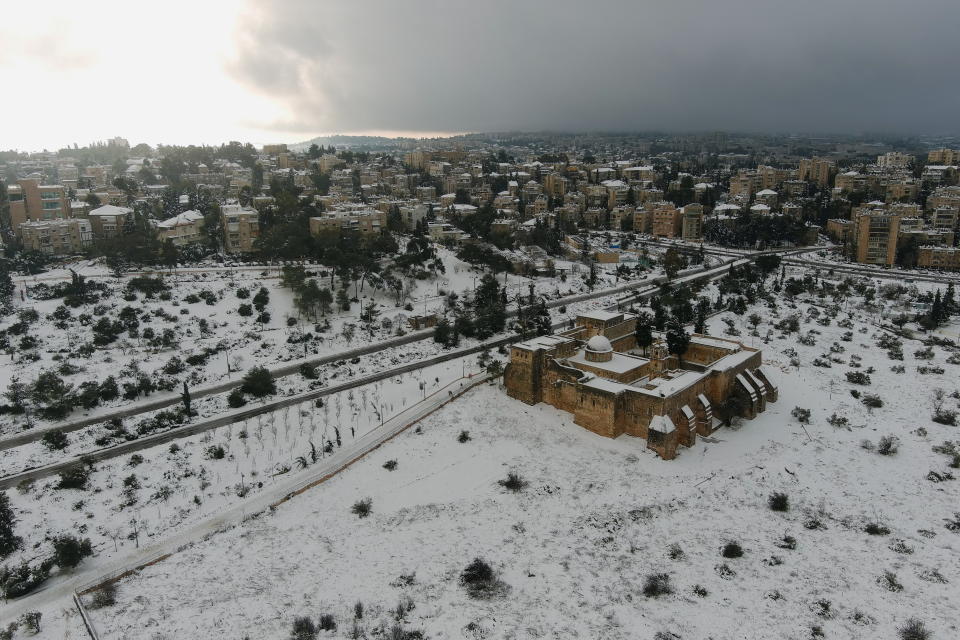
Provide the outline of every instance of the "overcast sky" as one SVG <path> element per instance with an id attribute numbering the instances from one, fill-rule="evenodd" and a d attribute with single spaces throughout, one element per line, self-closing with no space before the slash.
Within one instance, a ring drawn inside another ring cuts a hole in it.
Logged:
<path id="1" fill-rule="evenodd" d="M 429 135 L 451 132 L 505 130 L 695 130 L 940 133 L 957 131 L 960 112 L 960 0 L 610 0 L 493 0 L 466 2 L 451 0 L 169 0 L 151 4 L 121 0 L 92 0 L 82 3 L 43 1 L 5 4 L 0 22 L 0 62 L 4 86 L 0 123 L 0 148 L 49 149 L 120 135 L 135 143 L 295 142 L 330 132 Z"/>

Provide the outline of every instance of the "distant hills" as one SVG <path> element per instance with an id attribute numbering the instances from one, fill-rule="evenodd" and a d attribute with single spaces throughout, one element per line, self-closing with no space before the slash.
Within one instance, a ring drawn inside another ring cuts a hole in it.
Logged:
<path id="1" fill-rule="evenodd" d="M 289 144 L 288 148 L 293 151 L 303 151 L 307 149 L 313 144 L 326 147 L 333 145 L 354 148 L 387 149 L 393 149 L 407 147 L 419 140 L 415 138 L 403 137 L 392 138 L 379 136 L 330 135 L 317 137 L 300 143 Z"/>

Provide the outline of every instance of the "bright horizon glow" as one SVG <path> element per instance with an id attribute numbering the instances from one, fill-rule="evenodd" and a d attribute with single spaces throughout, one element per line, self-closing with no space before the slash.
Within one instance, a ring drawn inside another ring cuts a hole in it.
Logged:
<path id="1" fill-rule="evenodd" d="M 218 0 L 214 2 L 172 0 L 155 6 L 114 0 L 97 0 L 78 13 L 76 4 L 61 1 L 41 3 L 17 3 L 5 6 L 0 27 L 0 56 L 6 92 L 0 130 L 0 150 L 55 151 L 76 144 L 81 146 L 119 136 L 135 144 L 219 144 L 234 140 L 256 144 L 301 142 L 321 134 L 307 134 L 302 131 L 286 131 L 270 124 L 285 121 L 284 106 L 238 82 L 228 70 L 236 51 L 238 22 L 244 5 L 243 0 Z M 452 132 L 384 131 L 356 131 L 343 134 L 417 138 L 456 135 Z"/>

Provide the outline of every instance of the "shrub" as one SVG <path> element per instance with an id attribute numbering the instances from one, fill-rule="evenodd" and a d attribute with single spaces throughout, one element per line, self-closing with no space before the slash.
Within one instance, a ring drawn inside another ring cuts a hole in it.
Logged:
<path id="1" fill-rule="evenodd" d="M 249 304 L 240 304 L 238 308 L 238 313 L 240 316 L 247 317 L 252 316 L 253 312 L 253 307 Z"/>
<path id="2" fill-rule="evenodd" d="M 890 571 L 885 571 L 881 576 L 877 578 L 877 583 L 889 591 L 894 592 L 898 592 L 903 590 L 903 585 L 899 583 L 896 574 Z"/>
<path id="3" fill-rule="evenodd" d="M 239 287 L 236 292 L 237 297 L 241 299 L 245 299 L 249 297 L 250 294 L 249 289 L 243 287 Z"/>
<path id="4" fill-rule="evenodd" d="M 884 436 L 879 441 L 877 447 L 877 453 L 887 456 L 893 455 L 897 453 L 899 444 L 899 440 L 893 436 Z"/>
<path id="5" fill-rule="evenodd" d="M 926 629 L 925 624 L 921 621 L 911 617 L 904 626 L 898 629 L 898 633 L 901 640 L 928 640 L 933 633 Z"/>
<path id="6" fill-rule="evenodd" d="M 144 462 L 143 456 L 139 454 L 133 454 L 128 461 L 128 466 L 135 467 Z"/>
<path id="7" fill-rule="evenodd" d="M 54 553 L 53 558 L 55 562 L 61 569 L 72 568 L 76 567 L 84 558 L 92 555 L 92 546 L 89 538 L 81 539 L 68 535 L 61 535 L 53 539 Z"/>
<path id="8" fill-rule="evenodd" d="M 42 439 L 43 444 L 51 451 L 63 450 L 67 447 L 69 443 L 67 435 L 61 430 L 53 430 L 45 433 Z"/>
<path id="9" fill-rule="evenodd" d="M 318 373 L 315 367 L 307 363 L 304 363 L 299 366 L 299 371 L 302 376 L 307 379 L 313 380 L 319 378 Z"/>
<path id="10" fill-rule="evenodd" d="M 884 406 L 884 402 L 878 395 L 872 394 L 864 394 L 861 400 L 862 404 L 870 408 L 880 408 Z"/>
<path id="11" fill-rule="evenodd" d="M 497 579 L 494 570 L 486 561 L 481 558 L 477 557 L 461 573 L 460 580 L 467 590 L 469 595 L 476 598 L 483 597 L 491 594 L 497 583 Z"/>
<path id="12" fill-rule="evenodd" d="M 676 543 L 672 543 L 668 548 L 668 557 L 673 560 L 678 560 L 684 557 L 685 553 L 680 545 Z"/>
<path id="13" fill-rule="evenodd" d="M 799 422 L 804 423 L 810 423 L 811 411 L 808 409 L 802 408 L 798 406 L 791 411 L 791 415 L 796 418 Z"/>
<path id="14" fill-rule="evenodd" d="M 363 619 L 364 615 L 364 606 L 362 601 L 357 601 L 354 606 L 354 618 L 358 620 Z"/>
<path id="15" fill-rule="evenodd" d="M 643 588 L 643 594 L 647 597 L 658 597 L 662 595 L 667 595 L 673 592 L 669 575 L 665 573 L 649 574 L 645 580 Z"/>
<path id="16" fill-rule="evenodd" d="M 509 472 L 506 479 L 497 481 L 501 486 L 515 493 L 522 491 L 528 484 L 520 475 L 514 472 Z"/>
<path id="17" fill-rule="evenodd" d="M 59 474 L 59 480 L 56 489 L 86 489 L 89 480 L 90 470 L 88 466 L 82 463 L 79 463 L 61 471 Z"/>
<path id="18" fill-rule="evenodd" d="M 222 445 L 214 445 L 207 448 L 205 454 L 208 459 L 219 460 L 225 458 L 225 451 Z"/>
<path id="19" fill-rule="evenodd" d="M 789 499 L 787 494 L 782 492 L 774 492 L 769 496 L 768 501 L 769 508 L 774 511 L 785 512 L 789 510 Z"/>
<path id="20" fill-rule="evenodd" d="M 389 471 L 393 471 L 397 468 L 398 464 L 395 458 L 387 461 L 383 464 L 383 468 Z"/>
<path id="21" fill-rule="evenodd" d="M 228 396 L 227 400 L 228 402 L 228 406 L 232 408 L 238 408 L 244 406 L 247 402 L 242 391 L 238 388 L 234 388 Z"/>
<path id="22" fill-rule="evenodd" d="M 244 377 L 239 390 L 259 398 L 276 393 L 276 384 L 270 371 L 261 366 L 257 366 L 248 371 Z"/>
<path id="23" fill-rule="evenodd" d="M 91 605 L 95 608 L 102 608 L 114 605 L 116 601 L 117 587 L 115 582 L 110 582 L 95 590 L 91 599 Z"/>
<path id="24" fill-rule="evenodd" d="M 849 423 L 849 419 L 843 416 L 838 416 L 835 412 L 828 419 L 828 423 L 832 426 L 838 428 L 847 427 Z"/>
<path id="25" fill-rule="evenodd" d="M 316 638 L 318 634 L 318 630 L 312 619 L 308 616 L 299 616 L 294 618 L 291 634 L 292 640 L 312 640 Z"/>
<path id="26" fill-rule="evenodd" d="M 864 528 L 865 532 L 871 535 L 887 535 L 890 533 L 890 529 L 878 522 L 869 522 Z"/>
<path id="27" fill-rule="evenodd" d="M 318 621 L 318 628 L 323 631 L 335 631 L 337 627 L 336 622 L 332 614 L 320 614 Z"/>
<path id="28" fill-rule="evenodd" d="M 458 435 L 457 439 L 459 443 L 465 443 L 471 440 L 471 437 L 468 430 L 462 430 Z"/>
<path id="29" fill-rule="evenodd" d="M 847 381 L 853 384 L 864 385 L 871 385 L 871 380 L 869 375 L 863 372 L 859 371 L 848 371 L 846 374 Z"/>
<path id="30" fill-rule="evenodd" d="M 949 426 L 957 426 L 957 417 L 958 415 L 956 411 L 944 409 L 940 408 L 935 412 L 931 419 L 937 423 Z"/>
<path id="31" fill-rule="evenodd" d="M 743 556 L 743 550 L 740 544 L 734 541 L 726 543 L 722 548 L 721 555 L 726 558 L 738 558 Z"/>
<path id="32" fill-rule="evenodd" d="M 796 549 L 797 543 L 796 539 L 790 535 L 784 535 L 781 540 L 777 543 L 776 547 L 783 549 L 792 550 Z"/>
<path id="33" fill-rule="evenodd" d="M 708 596 L 709 594 L 708 590 L 704 587 L 698 584 L 693 586 L 693 593 L 699 597 L 703 598 Z"/>
<path id="34" fill-rule="evenodd" d="M 365 498 L 354 503 L 351 508 L 351 512 L 361 518 L 365 518 L 371 513 L 372 507 L 372 498 Z"/>

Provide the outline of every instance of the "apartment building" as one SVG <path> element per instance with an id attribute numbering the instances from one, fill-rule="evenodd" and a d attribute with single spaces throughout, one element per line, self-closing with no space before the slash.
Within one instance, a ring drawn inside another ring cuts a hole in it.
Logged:
<path id="1" fill-rule="evenodd" d="M 856 250 L 855 255 L 857 262 L 868 264 L 887 266 L 894 265 L 901 217 L 882 210 L 875 210 L 867 213 L 863 213 L 854 221 Z"/>
<path id="2" fill-rule="evenodd" d="M 696 204 L 688 204 L 682 208 L 682 229 L 681 236 L 683 240 L 693 242 L 702 240 L 703 234 L 703 224 L 704 214 L 702 205 Z"/>
<path id="3" fill-rule="evenodd" d="M 21 179 L 14 185 L 8 185 L 8 195 L 11 226 L 15 229 L 19 229 L 20 224 L 29 221 L 45 221 L 59 219 L 65 219 L 71 217 L 71 210 L 65 188 L 60 185 L 41 185 L 37 179 Z"/>
<path id="4" fill-rule="evenodd" d="M 877 166 L 883 169 L 905 168 L 910 166 L 913 162 L 914 158 L 909 154 L 898 152 L 888 152 L 877 157 Z"/>
<path id="5" fill-rule="evenodd" d="M 956 230 L 960 217 L 960 206 L 939 206 L 931 213 L 931 224 L 936 230 L 951 231 Z"/>
<path id="6" fill-rule="evenodd" d="M 672 205 L 665 204 L 653 209 L 652 214 L 652 233 L 655 237 L 674 238 L 680 237 L 682 231 L 683 217 L 681 211 Z"/>
<path id="7" fill-rule="evenodd" d="M 35 251 L 49 255 L 69 255 L 81 252 L 92 243 L 92 233 L 90 221 L 83 219 L 54 219 L 50 220 L 30 221 L 21 223 L 18 228 L 18 233 L 23 243 L 24 250 Z"/>
<path id="8" fill-rule="evenodd" d="M 221 207 L 221 222 L 224 233 L 224 250 L 228 253 L 251 253 L 254 249 L 254 244 L 259 235 L 259 213 L 254 209 L 235 204 L 229 204 Z"/>
<path id="9" fill-rule="evenodd" d="M 813 158 L 804 158 L 800 160 L 798 170 L 798 179 L 801 180 L 815 183 L 822 187 L 826 187 L 830 186 L 831 180 L 836 171 L 836 166 L 834 162 L 823 158 L 815 157 Z"/>
<path id="10" fill-rule="evenodd" d="M 953 247 L 933 246 L 921 246 L 918 251 L 917 266 L 923 268 L 953 271 L 960 271 L 960 248 Z"/>
<path id="11" fill-rule="evenodd" d="M 156 223 L 157 238 L 162 242 L 169 240 L 176 246 L 181 246 L 198 243 L 203 240 L 203 233 L 204 217 L 199 211 L 190 210 L 163 221 Z"/>
<path id="12" fill-rule="evenodd" d="M 364 234 L 378 234 L 381 230 L 386 228 L 386 216 L 385 212 L 370 209 L 355 211 L 334 211 L 325 213 L 320 216 L 309 218 L 309 226 L 311 235 L 318 235 L 322 232 L 331 230 L 340 231 L 354 231 Z"/>
<path id="13" fill-rule="evenodd" d="M 943 148 L 929 151 L 927 159 L 928 164 L 951 165 L 960 165 L 960 150 Z"/>
<path id="14" fill-rule="evenodd" d="M 94 239 L 104 239 L 118 236 L 123 230 L 125 224 L 131 219 L 133 212 L 131 208 L 112 205 L 104 205 L 91 211 L 88 216 L 92 229 Z"/>

